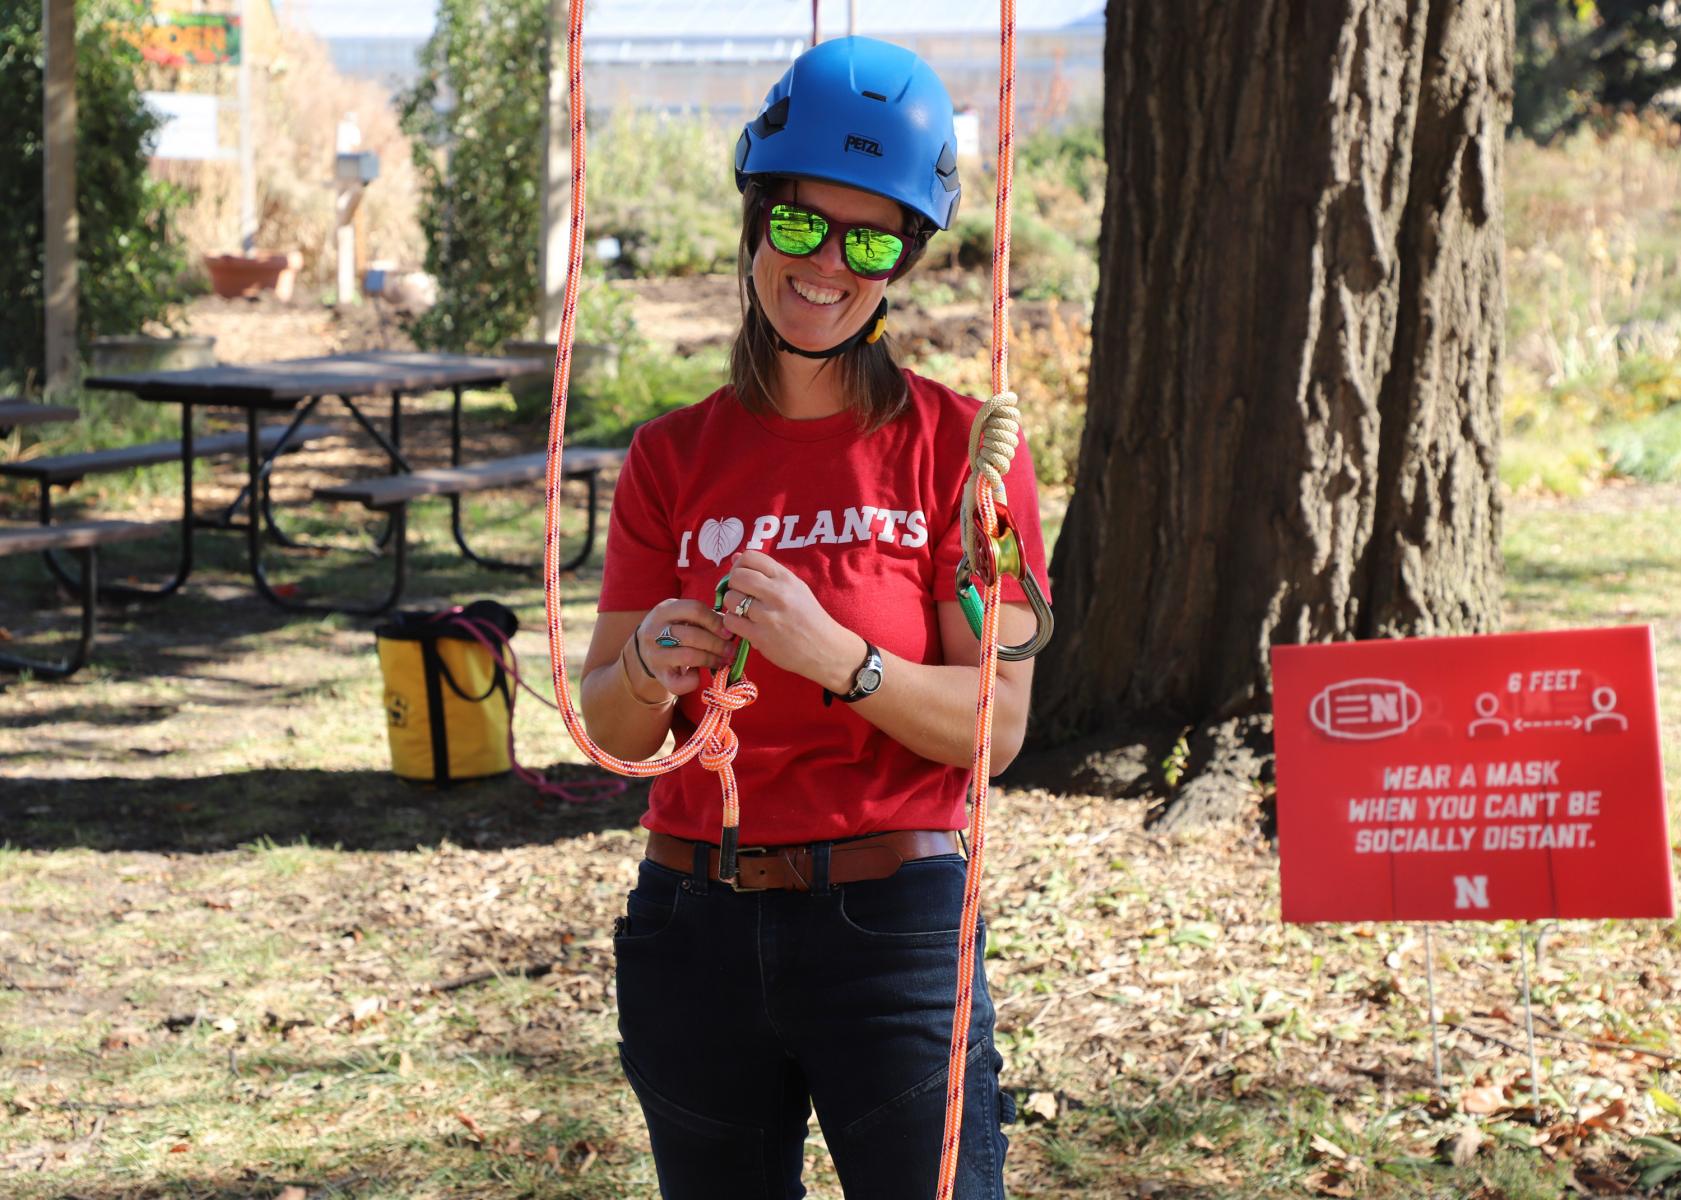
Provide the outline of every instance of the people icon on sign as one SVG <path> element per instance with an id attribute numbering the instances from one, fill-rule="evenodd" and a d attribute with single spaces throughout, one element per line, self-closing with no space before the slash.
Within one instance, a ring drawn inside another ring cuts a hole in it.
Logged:
<path id="1" fill-rule="evenodd" d="M 1494 693 L 1484 692 L 1477 696 L 1475 703 L 1478 718 L 1469 725 L 1467 732 L 1470 738 L 1489 738 L 1506 736 L 1510 730 L 1509 723 L 1496 715 L 1498 710 L 1498 700 Z"/>
<path id="2" fill-rule="evenodd" d="M 1607 686 L 1595 688 L 1592 695 L 1593 714 L 1588 717 L 1585 724 L 1585 731 L 1591 733 L 1606 733 L 1627 731 L 1628 721 L 1626 716 L 1616 711 L 1617 696 L 1615 690 Z"/>

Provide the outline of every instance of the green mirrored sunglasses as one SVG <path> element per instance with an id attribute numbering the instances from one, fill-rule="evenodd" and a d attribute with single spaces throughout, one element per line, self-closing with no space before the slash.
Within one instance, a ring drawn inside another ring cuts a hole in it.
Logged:
<path id="1" fill-rule="evenodd" d="M 807 257 L 817 252 L 832 232 L 841 233 L 844 261 L 851 272 L 862 279 L 876 280 L 892 275 L 904 254 L 905 242 L 900 235 L 866 225 L 837 222 L 812 209 L 780 202 L 767 208 L 765 218 L 765 232 L 773 248 L 783 254 L 794 257 Z"/>

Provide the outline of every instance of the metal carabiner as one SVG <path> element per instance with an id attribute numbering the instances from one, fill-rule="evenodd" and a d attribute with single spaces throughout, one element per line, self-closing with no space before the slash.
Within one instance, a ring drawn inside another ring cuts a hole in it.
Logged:
<path id="1" fill-rule="evenodd" d="M 727 685 L 734 686 L 743 678 L 750 646 L 746 639 L 742 638 L 727 677 Z M 729 587 L 733 572 L 725 574 L 717 585 L 715 592 L 714 612 L 719 615 L 724 615 L 724 600 Z"/>
<path id="2" fill-rule="evenodd" d="M 1054 628 L 1052 611 L 1027 564 L 1009 507 L 1002 498 L 994 497 L 994 510 L 999 532 L 995 538 L 981 528 L 979 510 L 974 515 L 977 536 L 975 540 L 977 555 L 984 560 L 977 570 L 972 568 L 966 551 L 960 558 L 956 570 L 957 597 L 968 624 L 977 640 L 982 636 L 984 605 L 973 581 L 978 576 L 988 587 L 994 579 L 1005 574 L 1015 578 L 1022 584 L 1036 621 L 1036 632 L 1027 642 L 1014 646 L 999 646 L 998 656 L 1001 661 L 1021 661 L 1034 657 L 1048 645 Z"/>
<path id="3" fill-rule="evenodd" d="M 1035 633 L 1028 641 L 1015 646 L 999 646 L 998 656 L 1001 661 L 1022 661 L 1034 657 L 1048 645 L 1054 630 L 1053 614 L 1032 572 L 1021 563 L 1018 546 L 1015 552 L 1019 569 L 1009 572 L 1020 581 L 1036 620 Z M 966 554 L 959 558 L 956 570 L 957 597 L 968 624 L 977 639 L 981 638 L 984 606 L 973 581 L 973 574 Z"/>

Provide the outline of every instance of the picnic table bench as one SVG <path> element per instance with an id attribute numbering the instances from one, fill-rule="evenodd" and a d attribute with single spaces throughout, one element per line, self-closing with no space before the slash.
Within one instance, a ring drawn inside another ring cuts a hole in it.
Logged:
<path id="1" fill-rule="evenodd" d="M 171 462 L 232 455 L 247 449 L 247 431 L 197 436 L 188 423 L 180 440 L 159 441 L 107 449 L 0 462 L 0 475 L 34 481 L 38 489 L 38 520 L 42 526 L 53 525 L 53 487 L 71 485 L 93 474 L 119 471 Z M 271 427 L 258 430 L 258 450 L 267 455 L 295 452 L 309 442 L 335 433 L 331 426 L 316 424 L 287 429 Z M 248 497 L 249 485 L 218 518 L 201 517 L 192 509 L 192 470 L 183 467 L 184 525 L 188 526 L 185 556 L 190 569 L 190 527 L 235 528 L 232 515 Z M 176 579 L 162 586 L 108 585 L 105 591 L 131 598 L 153 598 L 174 592 L 186 578 L 179 572 Z M 81 589 L 82 581 L 67 570 L 54 554 L 58 546 L 43 546 L 43 556 L 53 574 L 70 589 Z M 265 479 L 262 501 L 265 515 L 272 524 Z"/>
<path id="2" fill-rule="evenodd" d="M 6 434 L 17 427 L 72 420 L 79 416 L 79 410 L 74 407 L 36 403 L 14 398 L 0 398 L 0 435 Z"/>
<path id="3" fill-rule="evenodd" d="M 459 466 L 411 471 L 407 473 L 345 482 L 315 489 L 314 496 L 323 500 L 360 503 L 371 509 L 401 513 L 411 500 L 446 494 L 452 501 L 452 533 L 461 552 L 473 562 L 496 569 L 517 570 L 540 569 L 542 563 L 514 563 L 488 558 L 473 551 L 466 541 L 460 518 L 460 496 L 472 492 L 517 486 L 546 477 L 548 458 L 546 450 Z M 626 450 L 612 448 L 566 447 L 563 457 L 563 478 L 588 484 L 587 526 L 582 547 L 558 569 L 571 571 L 584 563 L 592 552 L 597 529 L 600 471 L 623 465 Z M 399 543 L 397 554 L 403 555 L 403 546 Z"/>
<path id="4" fill-rule="evenodd" d="M 97 553 L 99 546 L 115 542 L 141 540 L 160 535 L 169 527 L 167 523 L 120 520 L 90 520 L 57 525 L 0 528 L 0 557 L 20 553 L 68 550 L 80 560 L 79 596 L 80 610 L 80 634 L 75 651 L 60 661 L 47 661 L 0 653 L 0 669 L 30 671 L 45 678 L 63 679 L 85 665 L 97 633 Z"/>

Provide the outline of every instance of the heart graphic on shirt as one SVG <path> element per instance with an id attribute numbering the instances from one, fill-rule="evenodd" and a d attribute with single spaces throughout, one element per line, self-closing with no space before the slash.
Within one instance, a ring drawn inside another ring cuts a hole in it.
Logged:
<path id="1" fill-rule="evenodd" d="M 721 565 L 723 559 L 732 553 L 742 542 L 745 530 L 744 524 L 740 519 L 732 517 L 721 521 L 709 519 L 704 522 L 699 535 L 699 546 L 701 553 L 716 565 Z"/>

